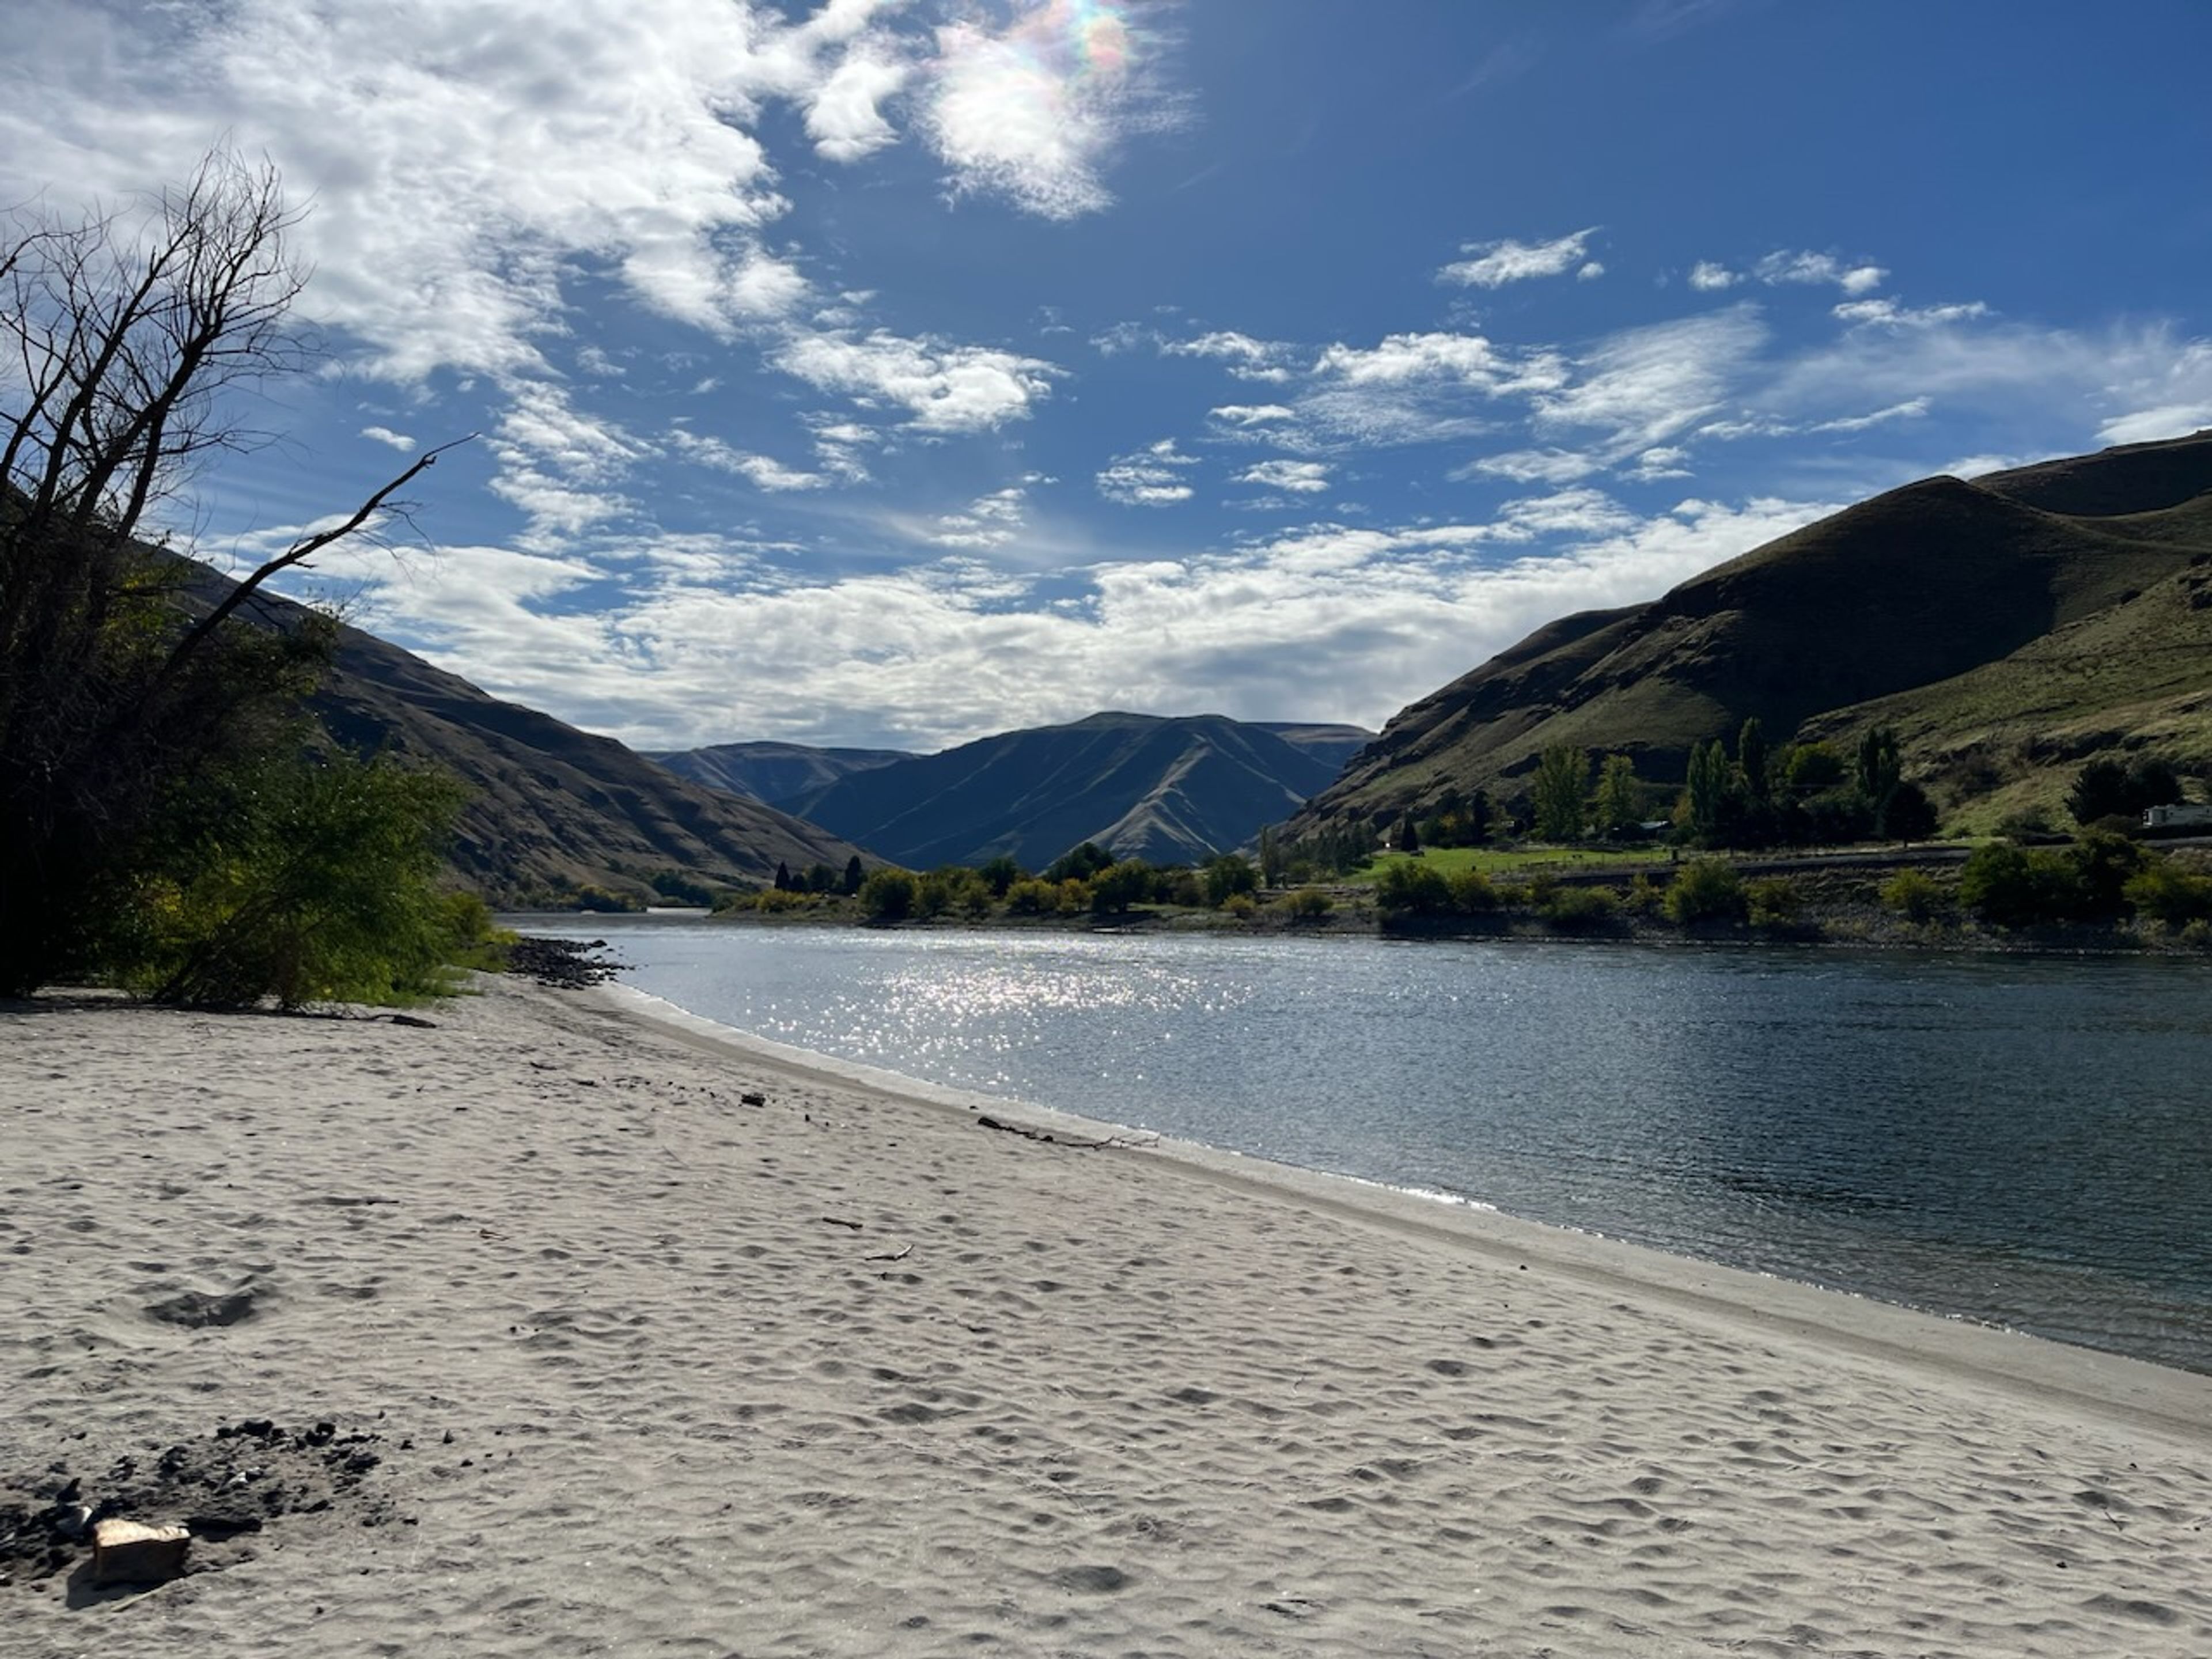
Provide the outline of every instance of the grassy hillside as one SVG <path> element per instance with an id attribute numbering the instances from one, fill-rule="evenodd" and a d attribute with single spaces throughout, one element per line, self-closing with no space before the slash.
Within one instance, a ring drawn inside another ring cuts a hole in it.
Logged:
<path id="1" fill-rule="evenodd" d="M 1877 720 L 1899 728 L 1910 764 L 1953 815 L 1995 817 L 2014 803 L 2051 797 L 2088 754 L 2152 745 L 2179 760 L 2212 749 L 2212 667 L 2198 597 L 2212 560 L 2212 434 L 2041 465 L 1975 481 L 1933 478 L 1874 498 L 1692 579 L 1651 605 L 1563 619 L 1405 710 L 1292 824 L 1292 834 L 1336 821 L 1381 821 L 1455 787 L 1514 788 L 1550 744 L 1632 754 L 1644 777 L 1679 781 L 1691 746 L 1759 715 L 1771 736 L 1849 738 Z"/>

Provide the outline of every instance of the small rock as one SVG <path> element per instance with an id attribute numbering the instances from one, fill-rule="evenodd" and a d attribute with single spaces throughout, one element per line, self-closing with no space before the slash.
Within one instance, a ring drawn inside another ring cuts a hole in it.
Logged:
<path id="1" fill-rule="evenodd" d="M 182 1571 L 191 1534 L 183 1526 L 153 1526 L 116 1517 L 100 1522 L 94 1528 L 91 1579 L 94 1587 L 121 1583 L 159 1583 L 176 1577 Z"/>

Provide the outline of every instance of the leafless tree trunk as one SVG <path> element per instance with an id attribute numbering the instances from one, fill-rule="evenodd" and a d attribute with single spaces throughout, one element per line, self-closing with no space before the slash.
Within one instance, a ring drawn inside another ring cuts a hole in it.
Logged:
<path id="1" fill-rule="evenodd" d="M 0 994 L 23 993 L 74 965 L 70 949 L 101 871 L 112 866 L 179 775 L 228 740 L 256 709 L 298 698 L 315 668 L 315 640 L 281 641 L 235 624 L 237 609 L 272 577 L 372 523 L 441 451 L 426 452 L 331 531 L 307 537 L 258 568 L 197 621 L 179 607 L 192 568 L 140 539 L 147 514 L 216 453 L 253 447 L 264 437 L 240 422 L 234 392 L 301 367 L 304 354 L 289 318 L 307 275 L 287 246 L 296 222 L 275 170 L 217 150 L 182 185 L 161 192 L 147 215 L 67 221 L 27 208 L 0 220 Z"/>

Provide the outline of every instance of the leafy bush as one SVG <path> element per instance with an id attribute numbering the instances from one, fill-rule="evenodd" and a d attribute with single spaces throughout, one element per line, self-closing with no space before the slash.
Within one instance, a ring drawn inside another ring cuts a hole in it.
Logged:
<path id="1" fill-rule="evenodd" d="M 915 877 L 906 871 L 886 868 L 873 872 L 864 879 L 859 895 L 863 913 L 872 920 L 895 922 L 904 919 L 915 911 L 919 899 L 919 887 Z"/>
<path id="2" fill-rule="evenodd" d="M 1385 916 L 1402 914 L 1429 915 L 1446 913 L 1454 907 L 1450 884 L 1443 874 L 1425 864 L 1407 860 L 1386 865 L 1376 884 L 1377 907 Z"/>
<path id="3" fill-rule="evenodd" d="M 1880 890 L 1880 899 L 1887 908 L 1917 923 L 1926 923 L 1950 908 L 1950 897 L 1942 886 L 1920 871 L 1907 869 L 1898 871 Z"/>
<path id="4" fill-rule="evenodd" d="M 450 991 L 449 958 L 489 938 L 489 917 L 480 904 L 457 903 L 437 886 L 442 847 L 464 794 L 450 778 L 404 769 L 386 759 L 363 761 L 341 751 L 318 763 L 295 755 L 261 762 L 225 780 L 225 809 L 205 822 L 206 833 L 149 878 L 140 893 L 140 930 L 118 975 L 161 1000 L 193 1006 L 247 1006 L 270 997 L 287 1009 L 320 1000 L 403 1003 Z"/>
<path id="5" fill-rule="evenodd" d="M 1050 915 L 1059 910 L 1060 890 L 1055 884 L 1041 879 L 1024 878 L 1012 883 L 1006 894 L 1006 905 L 1010 914 L 1024 915 Z"/>
<path id="6" fill-rule="evenodd" d="M 2212 921 L 2212 876 L 2191 874 L 2171 860 L 2160 860 L 2148 864 L 2127 879 L 2122 892 L 2126 902 L 2140 914 L 2170 927 L 2180 929 L 2190 924 Z"/>
<path id="7" fill-rule="evenodd" d="M 1648 873 L 1639 872 L 1632 878 L 1624 901 L 1625 908 L 1633 915 L 1650 915 L 1659 914 L 1663 908 L 1666 890 L 1662 884 L 1653 881 Z"/>
<path id="8" fill-rule="evenodd" d="M 1101 915 L 1126 913 L 1133 905 L 1151 898 L 1154 875 L 1149 865 L 1138 859 L 1116 862 L 1091 878 L 1091 908 Z"/>
<path id="9" fill-rule="evenodd" d="M 1250 862 L 1240 855 L 1232 854 L 1214 858 L 1205 866 L 1203 876 L 1207 902 L 1218 908 L 1235 894 L 1255 892 L 1259 884 L 1259 872 Z"/>
<path id="10" fill-rule="evenodd" d="M 2067 919 L 2081 912 L 2083 895 L 2071 860 L 2063 852 L 2025 848 L 2008 843 L 1991 843 L 1975 848 L 1962 869 L 1958 890 L 1960 902 L 1984 921 L 1998 927 L 2014 927 Z"/>
<path id="11" fill-rule="evenodd" d="M 1802 896 L 1796 882 L 1784 875 L 1758 878 L 1745 884 L 1744 893 L 1749 921 L 1756 927 L 1781 927 L 1795 921 L 1802 907 Z"/>
<path id="12" fill-rule="evenodd" d="M 1591 886 L 1588 887 L 1557 887 L 1540 906 L 1538 913 L 1547 926 L 1557 932 L 1573 933 L 1595 931 L 1613 922 L 1619 914 L 1619 898 L 1607 888 Z"/>
<path id="13" fill-rule="evenodd" d="M 1241 920 L 1249 920 L 1255 915 L 1259 908 L 1258 902 L 1253 894 L 1249 892 L 1231 893 L 1223 902 L 1220 908 L 1224 913 Z"/>
<path id="14" fill-rule="evenodd" d="M 1293 921 L 1317 920 L 1333 911 L 1334 902 L 1331 895 L 1317 887 L 1300 887 L 1288 895 L 1284 902 Z"/>
<path id="15" fill-rule="evenodd" d="M 1732 865 L 1722 858 L 1693 859 L 1681 867 L 1667 890 L 1663 908 L 1669 921 L 1685 928 L 1714 921 L 1737 921 L 1745 919 L 1748 906 L 1742 880 Z"/>
<path id="16" fill-rule="evenodd" d="M 1451 907 L 1459 911 L 1469 915 L 1487 913 L 1499 908 L 1499 894 L 1488 877 L 1480 870 L 1468 869 L 1449 877 L 1448 884 Z"/>

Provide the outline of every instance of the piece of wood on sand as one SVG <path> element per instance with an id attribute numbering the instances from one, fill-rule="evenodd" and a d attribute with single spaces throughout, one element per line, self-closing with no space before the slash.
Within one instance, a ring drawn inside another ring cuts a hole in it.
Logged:
<path id="1" fill-rule="evenodd" d="M 112 1584 L 160 1583 L 181 1574 L 191 1534 L 183 1525 L 155 1526 L 121 1518 L 109 1518 L 95 1523 L 93 1534 L 92 1582 L 95 1587 Z"/>

